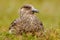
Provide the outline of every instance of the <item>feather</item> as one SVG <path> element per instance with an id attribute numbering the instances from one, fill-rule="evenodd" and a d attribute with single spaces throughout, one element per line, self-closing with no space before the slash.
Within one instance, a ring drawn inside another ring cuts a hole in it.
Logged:
<path id="1" fill-rule="evenodd" d="M 20 14 L 21 16 L 12 22 L 10 26 L 9 31 L 11 33 L 17 34 L 28 33 L 28 32 L 32 33 L 42 31 L 44 30 L 43 23 L 39 20 L 38 19 L 34 13 L 36 10 L 33 12 L 32 10 L 32 6 L 28 5 L 23 5 L 25 6 L 21 8 Z"/>

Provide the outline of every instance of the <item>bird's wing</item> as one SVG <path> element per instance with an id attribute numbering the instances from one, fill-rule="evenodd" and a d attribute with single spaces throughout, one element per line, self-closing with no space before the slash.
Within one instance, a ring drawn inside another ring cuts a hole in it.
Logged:
<path id="1" fill-rule="evenodd" d="M 19 26 L 18 28 L 19 25 L 18 25 L 21 20 L 22 19 L 18 18 L 14 20 L 11 24 L 9 28 L 9 33 L 13 33 L 11 32 L 19 30 Z"/>

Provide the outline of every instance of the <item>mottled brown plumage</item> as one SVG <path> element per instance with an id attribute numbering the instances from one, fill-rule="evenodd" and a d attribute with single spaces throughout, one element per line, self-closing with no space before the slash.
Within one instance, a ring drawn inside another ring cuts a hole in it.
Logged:
<path id="1" fill-rule="evenodd" d="M 20 9 L 20 17 L 15 20 L 12 22 L 10 27 L 9 30 L 10 33 L 20 34 L 25 33 L 29 33 L 27 32 L 33 33 L 33 34 L 37 32 L 37 33 L 44 30 L 42 22 L 39 20 L 38 19 L 35 15 L 34 13 L 37 13 L 39 11 L 37 10 L 31 5 L 25 5 L 21 7 L 23 8 Z"/>

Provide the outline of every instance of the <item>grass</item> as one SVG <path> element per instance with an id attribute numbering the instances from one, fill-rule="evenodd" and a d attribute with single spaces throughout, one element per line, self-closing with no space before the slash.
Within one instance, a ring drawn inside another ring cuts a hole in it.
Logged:
<path id="1" fill-rule="evenodd" d="M 29 0 L 31 1 L 27 0 L 23 1 L 25 0 L 0 0 L 0 40 L 60 40 L 60 10 L 59 12 L 60 8 L 60 1 L 58 0 Z M 18 13 L 18 8 L 22 6 L 24 4 L 31 4 L 41 12 L 37 14 L 35 14 L 39 19 L 40 20 L 43 22 L 45 31 L 44 34 L 46 36 L 42 36 L 38 38 L 34 36 L 33 38 L 30 34 L 27 38 L 26 35 L 23 35 L 22 38 L 19 36 L 18 36 L 11 34 L 8 33 L 8 30 L 11 22 L 19 16 Z"/>

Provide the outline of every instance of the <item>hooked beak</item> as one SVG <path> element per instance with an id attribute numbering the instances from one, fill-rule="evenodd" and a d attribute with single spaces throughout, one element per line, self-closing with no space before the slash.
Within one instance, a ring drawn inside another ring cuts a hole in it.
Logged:
<path id="1" fill-rule="evenodd" d="M 32 12 L 35 13 L 39 13 L 39 11 L 37 9 L 33 8 L 32 7 Z"/>

